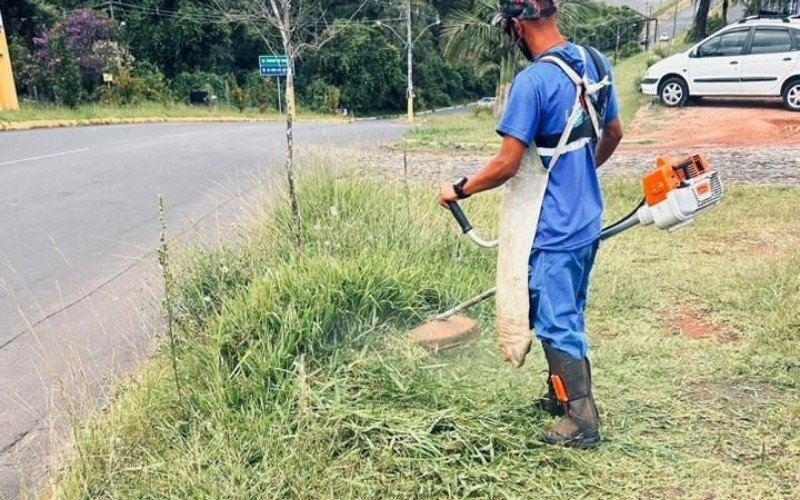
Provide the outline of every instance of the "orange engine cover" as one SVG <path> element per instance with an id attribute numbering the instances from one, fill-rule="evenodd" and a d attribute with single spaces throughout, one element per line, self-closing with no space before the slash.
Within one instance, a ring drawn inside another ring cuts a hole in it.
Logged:
<path id="1" fill-rule="evenodd" d="M 692 155 L 677 163 L 667 156 L 659 156 L 656 161 L 656 168 L 643 177 L 643 186 L 647 206 L 652 206 L 665 200 L 670 191 L 681 186 L 683 181 L 691 179 L 709 172 L 710 168 L 706 159 L 701 155 Z"/>
<path id="2" fill-rule="evenodd" d="M 646 203 L 648 206 L 652 206 L 666 199 L 667 193 L 680 185 L 680 179 L 676 174 L 674 169 L 672 160 L 666 156 L 660 156 L 656 162 L 656 169 L 650 172 L 643 177 L 643 185 Z"/>

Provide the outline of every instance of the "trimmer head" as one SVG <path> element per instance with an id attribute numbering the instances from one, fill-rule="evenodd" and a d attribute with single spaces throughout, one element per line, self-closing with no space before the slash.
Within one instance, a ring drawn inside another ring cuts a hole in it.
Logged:
<path id="1" fill-rule="evenodd" d="M 478 334 L 477 322 L 473 319 L 463 316 L 455 315 L 445 319 L 434 319 L 421 325 L 410 332 L 411 338 L 419 345 L 430 351 L 436 352 L 437 351 L 455 348 L 465 344 Z"/>

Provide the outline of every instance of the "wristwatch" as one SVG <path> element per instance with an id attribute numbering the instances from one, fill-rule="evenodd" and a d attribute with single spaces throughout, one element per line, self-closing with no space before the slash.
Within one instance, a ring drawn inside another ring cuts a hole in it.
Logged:
<path id="1" fill-rule="evenodd" d="M 455 192 L 458 199 L 464 199 L 470 197 L 464 193 L 463 189 L 468 180 L 467 177 L 462 177 L 453 184 L 453 188 Z"/>

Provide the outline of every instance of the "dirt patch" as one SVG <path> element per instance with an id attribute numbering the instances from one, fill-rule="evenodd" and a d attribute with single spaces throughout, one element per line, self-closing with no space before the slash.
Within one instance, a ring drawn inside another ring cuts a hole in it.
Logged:
<path id="1" fill-rule="evenodd" d="M 774 251 L 773 247 L 766 244 L 762 244 L 751 247 L 750 252 L 754 255 L 760 257 L 771 257 Z"/>
<path id="2" fill-rule="evenodd" d="M 709 401 L 713 400 L 736 401 L 740 403 L 739 408 L 766 408 L 781 396 L 781 392 L 774 386 L 761 382 L 749 380 L 743 381 L 698 381 L 692 383 L 692 392 L 697 401 Z"/>
<path id="3" fill-rule="evenodd" d="M 707 322 L 697 311 L 687 310 L 689 311 L 682 311 L 674 321 L 673 329 L 678 333 L 693 339 L 700 339 L 713 337 L 716 331 L 712 325 Z"/>
<path id="4" fill-rule="evenodd" d="M 707 319 L 708 314 L 701 310 L 690 305 L 678 305 L 674 313 L 662 315 L 662 319 L 670 326 L 670 331 L 674 334 L 683 336 L 694 340 L 709 339 L 713 339 L 720 343 L 728 343 L 739 340 L 735 333 L 715 326 Z"/>
<path id="5" fill-rule="evenodd" d="M 701 103 L 678 109 L 669 109 L 656 104 L 651 104 L 640 109 L 628 129 L 622 149 L 690 149 L 714 147 L 725 148 L 785 145 L 797 145 L 800 140 L 800 114 L 792 113 L 783 109 L 778 100 L 758 99 L 743 101 L 724 99 L 704 99 Z"/>
<path id="6" fill-rule="evenodd" d="M 782 120 L 772 120 L 772 123 L 782 132 L 783 138 L 789 139 L 793 139 L 796 141 L 800 141 L 800 120 Z"/>

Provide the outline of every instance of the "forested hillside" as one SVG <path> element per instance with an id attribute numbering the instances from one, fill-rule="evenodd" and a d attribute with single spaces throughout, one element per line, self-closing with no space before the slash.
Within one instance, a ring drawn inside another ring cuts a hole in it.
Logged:
<path id="1" fill-rule="evenodd" d="M 0 8 L 6 24 L 17 87 L 23 98 L 72 106 L 85 102 L 131 105 L 143 101 L 172 102 L 187 101 L 191 90 L 204 90 L 218 102 L 241 108 L 254 107 L 265 111 L 278 106 L 278 80 L 259 76 L 258 55 L 281 53 L 279 33 L 252 13 L 263 4 L 257 0 L 110 0 L 104 2 L 75 0 L 0 0 Z M 299 41 L 317 36 L 334 24 L 341 27 L 337 35 L 321 47 L 308 49 L 295 63 L 299 105 L 326 113 L 343 107 L 358 113 L 401 110 L 405 107 L 406 79 L 406 2 L 402 0 L 297 0 L 296 11 Z M 484 23 L 494 7 L 493 0 L 412 0 L 411 15 L 416 106 L 421 110 L 494 94 L 500 71 L 491 53 L 463 53 L 464 35 L 480 37 L 459 23 L 469 16 Z M 621 46 L 624 52 L 635 50 L 643 25 L 640 16 L 632 11 L 583 2 L 570 2 L 580 7 L 578 16 L 567 16 L 567 31 L 576 41 L 595 44 L 608 51 Z M 113 82 L 104 81 L 103 75 L 113 75 Z"/>

